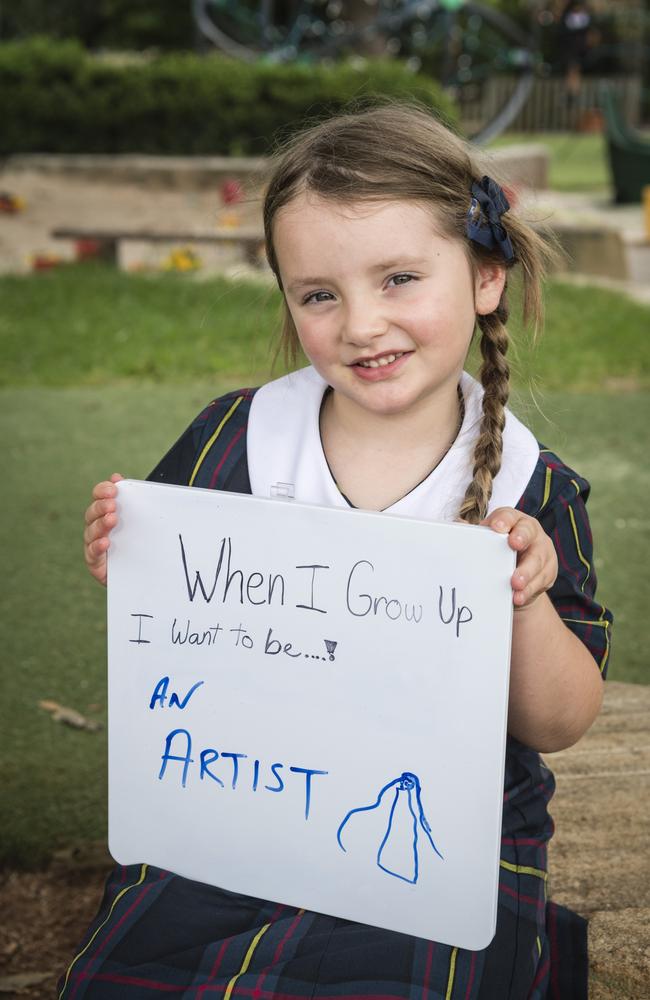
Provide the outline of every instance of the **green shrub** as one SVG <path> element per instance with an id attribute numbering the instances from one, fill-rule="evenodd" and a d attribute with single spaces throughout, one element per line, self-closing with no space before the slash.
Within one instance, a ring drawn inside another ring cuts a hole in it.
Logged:
<path id="1" fill-rule="evenodd" d="M 87 54 L 78 43 L 39 38 L 0 45 L 0 91 L 3 95 L 3 127 L 0 131 L 0 155 L 22 152 L 86 153 L 225 154 L 253 155 L 268 152 L 274 134 L 283 127 L 339 110 L 352 99 L 374 96 L 415 98 L 453 124 L 456 118 L 452 103 L 435 82 L 410 71 L 405 65 L 391 60 L 362 60 L 334 65 L 243 63 L 219 55 L 199 56 L 183 52 L 125 63 L 101 61 Z"/>
<path id="2" fill-rule="evenodd" d="M 192 48 L 195 40 L 192 12 L 190 0 L 83 0 L 15 0 L 2 5 L 1 27 L 3 36 L 9 39 L 25 38 L 38 33 L 57 38 L 76 38 L 85 46 L 94 49 L 102 48 L 117 49 L 154 47 L 167 49 Z"/>

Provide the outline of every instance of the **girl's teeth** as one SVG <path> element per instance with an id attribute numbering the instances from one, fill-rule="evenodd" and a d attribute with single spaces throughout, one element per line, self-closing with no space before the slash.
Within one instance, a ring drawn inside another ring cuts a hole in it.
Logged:
<path id="1" fill-rule="evenodd" d="M 363 367 L 375 368 L 387 365 L 393 362 L 398 358 L 402 356 L 403 352 L 398 352 L 400 353 L 386 355 L 379 359 L 374 359 L 367 361 L 362 361 L 358 363 Z"/>

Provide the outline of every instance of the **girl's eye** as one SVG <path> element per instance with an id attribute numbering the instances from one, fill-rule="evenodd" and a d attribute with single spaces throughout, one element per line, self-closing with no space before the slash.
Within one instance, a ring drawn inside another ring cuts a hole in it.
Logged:
<path id="1" fill-rule="evenodd" d="M 316 291 L 305 296 L 303 300 L 303 306 L 312 303 L 319 303 L 329 301 L 333 298 L 331 293 L 324 291 Z"/>
<path id="2" fill-rule="evenodd" d="M 416 280 L 415 275 L 410 274 L 406 273 L 403 273 L 392 276 L 389 280 L 389 284 L 399 285 L 403 285 L 415 280 Z"/>

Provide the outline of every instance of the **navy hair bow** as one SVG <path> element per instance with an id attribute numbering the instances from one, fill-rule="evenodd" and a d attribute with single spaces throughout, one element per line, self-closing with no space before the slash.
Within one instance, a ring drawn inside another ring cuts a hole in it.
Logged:
<path id="1" fill-rule="evenodd" d="M 509 210 L 510 206 L 506 196 L 500 185 L 488 176 L 483 176 L 480 182 L 474 182 L 471 188 L 472 200 L 467 214 L 466 229 L 469 239 L 491 250 L 499 247 L 506 262 L 511 263 L 516 259 L 511 240 L 501 221 L 501 216 Z"/>

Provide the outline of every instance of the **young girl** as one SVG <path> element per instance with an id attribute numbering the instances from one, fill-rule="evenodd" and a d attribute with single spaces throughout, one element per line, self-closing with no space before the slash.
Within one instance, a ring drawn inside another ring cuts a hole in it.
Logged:
<path id="1" fill-rule="evenodd" d="M 61 998 L 248 996 L 270 1000 L 289 997 L 476 998 L 483 1000 L 542 998 L 564 981 L 564 996 L 586 996 L 584 923 L 555 924 L 559 911 L 546 906 L 546 848 L 553 826 L 546 808 L 555 784 L 538 753 L 569 747 L 588 729 L 600 708 L 611 615 L 595 601 L 590 532 L 584 505 L 590 486 L 551 453 L 505 408 L 508 396 L 506 283 L 509 269 L 521 268 L 526 316 L 539 318 L 542 241 L 511 213 L 503 190 L 477 168 L 466 145 L 422 110 L 393 104 L 335 118 L 296 137 L 281 156 L 265 196 L 264 217 L 268 258 L 285 301 L 284 343 L 290 356 L 301 346 L 312 365 L 257 389 L 230 393 L 207 406 L 153 471 L 150 480 L 265 496 L 289 487 L 298 501 L 364 508 L 440 520 L 463 520 L 507 535 L 518 562 L 512 581 L 514 616 L 498 923 L 495 938 L 485 951 L 472 952 L 213 888 L 146 865 L 115 869 L 98 915 L 61 983 Z M 86 515 L 85 554 L 90 573 L 105 584 L 109 534 L 116 523 L 116 476 L 96 486 Z M 483 359 L 480 384 L 462 370 L 477 325 Z M 551 952 L 559 937 L 573 947 L 571 962 L 551 969 Z"/>

